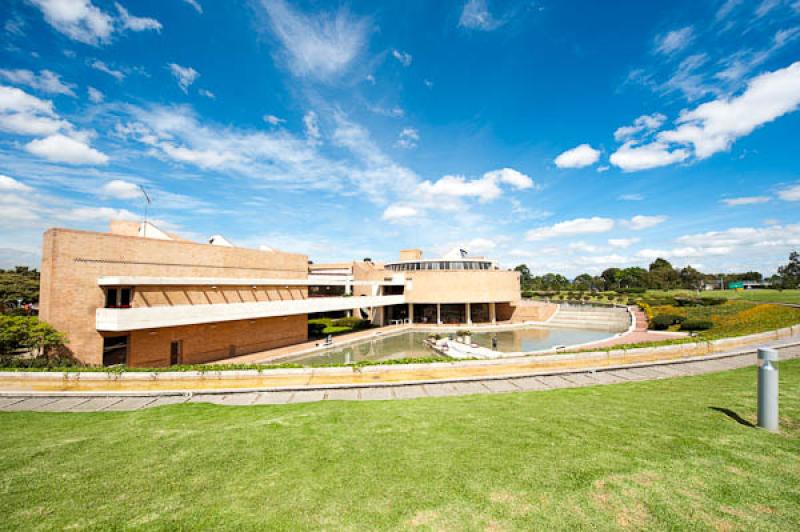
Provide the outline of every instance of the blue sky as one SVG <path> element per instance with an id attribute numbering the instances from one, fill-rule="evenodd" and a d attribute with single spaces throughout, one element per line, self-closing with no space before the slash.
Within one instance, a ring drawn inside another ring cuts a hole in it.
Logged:
<path id="1" fill-rule="evenodd" d="M 770 274 L 800 243 L 800 112 L 800 0 L 740 0 L 600 3 L 591 1 L 321 2 L 174 0 L 6 0 L 0 26 L 0 264 L 37 263 L 43 230 L 54 225 L 103 231 L 111 218 L 141 219 L 144 205 L 136 186 L 143 184 L 154 198 L 150 216 L 166 228 L 199 240 L 221 233 L 237 245 L 303 252 L 316 261 L 395 258 L 400 248 L 421 247 L 431 257 L 458 245 L 511 266 L 525 262 L 536 272 L 593 273 L 610 266 L 647 265 L 656 255 L 711 271 L 759 270 Z"/>

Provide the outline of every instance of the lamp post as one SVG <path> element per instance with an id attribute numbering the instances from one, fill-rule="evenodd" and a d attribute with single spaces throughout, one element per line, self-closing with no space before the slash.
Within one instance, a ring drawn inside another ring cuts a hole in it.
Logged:
<path id="1" fill-rule="evenodd" d="M 779 401 L 779 386 L 778 382 L 779 373 L 777 367 L 771 364 L 779 359 L 777 350 L 770 348 L 758 348 L 758 359 L 760 363 L 758 369 L 758 403 L 757 426 L 776 433 L 779 429 L 778 405 Z"/>

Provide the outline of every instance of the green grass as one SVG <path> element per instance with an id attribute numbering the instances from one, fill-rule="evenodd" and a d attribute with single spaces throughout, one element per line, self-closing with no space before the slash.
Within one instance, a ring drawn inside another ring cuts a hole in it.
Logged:
<path id="1" fill-rule="evenodd" d="M 785 303 L 800 304 L 800 290 L 796 289 L 790 290 L 758 289 L 738 291 L 735 290 L 711 291 L 700 292 L 700 297 L 715 297 L 756 302 L 764 302 Z M 697 292 L 689 290 L 647 290 L 645 297 L 685 296 L 692 297 L 697 297 Z"/>
<path id="2" fill-rule="evenodd" d="M 280 406 L 228 407 L 201 404 L 179 405 L 135 412 L 82 414 L 0 413 L 0 527 L 7 530 L 68 528 L 175 528 L 375 530 L 412 528 L 461 530 L 502 529 L 528 530 L 594 528 L 800 530 L 800 360 L 780 362 L 782 434 L 773 434 L 743 425 L 711 407 L 730 409 L 752 423 L 755 415 L 755 368 L 670 380 L 555 391 L 383 402 L 329 402 Z"/>

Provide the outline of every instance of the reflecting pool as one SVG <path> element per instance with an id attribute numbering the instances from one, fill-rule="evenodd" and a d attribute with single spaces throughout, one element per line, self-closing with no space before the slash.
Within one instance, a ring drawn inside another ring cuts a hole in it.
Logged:
<path id="1" fill-rule="evenodd" d="M 413 331 L 363 341 L 340 347 L 333 347 L 324 351 L 282 359 L 279 361 L 298 363 L 309 366 L 316 366 L 334 364 L 348 364 L 366 360 L 375 361 L 384 361 L 408 358 L 438 358 L 444 360 L 450 360 L 438 354 L 425 345 L 424 340 L 432 333 L 420 331 Z M 608 332 L 576 329 L 525 328 L 501 331 L 474 333 L 471 338 L 472 342 L 481 346 L 491 348 L 493 338 L 497 339 L 497 351 L 508 352 L 526 352 L 543 350 L 559 345 L 574 345 L 597 341 L 609 338 L 612 334 Z M 441 332 L 442 337 L 452 334 Z"/>

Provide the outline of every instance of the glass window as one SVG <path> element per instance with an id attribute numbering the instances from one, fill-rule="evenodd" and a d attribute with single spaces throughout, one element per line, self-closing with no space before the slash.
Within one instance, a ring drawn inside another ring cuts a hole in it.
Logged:
<path id="1" fill-rule="evenodd" d="M 117 305 L 117 299 L 118 295 L 117 293 L 117 289 L 113 288 L 108 288 L 106 291 L 106 299 L 105 308 L 115 308 Z"/>
<path id="2" fill-rule="evenodd" d="M 117 336 L 113 337 L 105 337 L 103 341 L 103 365 L 108 366 L 126 364 L 128 348 L 128 336 Z"/>

